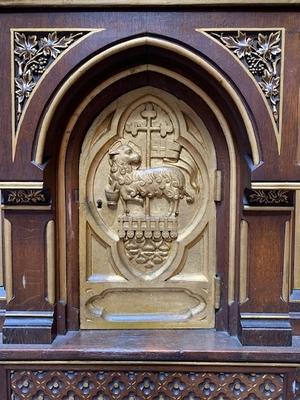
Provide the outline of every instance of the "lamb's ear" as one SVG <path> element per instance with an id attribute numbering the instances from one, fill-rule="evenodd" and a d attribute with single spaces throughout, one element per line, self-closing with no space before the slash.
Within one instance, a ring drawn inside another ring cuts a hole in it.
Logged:
<path id="1" fill-rule="evenodd" d="M 111 150 L 109 153 L 109 157 L 108 162 L 109 160 L 109 165 L 112 166 L 113 164 L 113 160 L 114 162 L 113 157 L 118 154 L 120 153 L 116 150 Z"/>
<path id="2" fill-rule="evenodd" d="M 111 158 L 115 155 L 116 155 L 120 154 L 118 150 L 111 150 L 109 153 L 109 157 Z"/>

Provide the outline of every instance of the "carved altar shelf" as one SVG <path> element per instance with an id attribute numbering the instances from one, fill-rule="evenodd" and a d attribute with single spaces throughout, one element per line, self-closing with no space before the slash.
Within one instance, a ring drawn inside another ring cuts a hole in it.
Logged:
<path id="1" fill-rule="evenodd" d="M 134 396 L 139 399 L 153 399 L 160 396 L 171 399 L 197 398 L 204 399 L 227 399 L 231 400 L 244 399 L 269 399 L 296 400 L 299 393 L 299 337 L 295 338 L 292 349 L 281 347 L 276 348 L 244 347 L 239 344 L 238 339 L 221 332 L 215 332 L 211 330 L 189 330 L 183 337 L 181 330 L 151 331 L 143 334 L 142 330 L 118 332 L 105 330 L 100 338 L 96 331 L 70 332 L 65 336 L 58 336 L 52 346 L 27 346 L 27 348 L 17 345 L 11 350 L 1 346 L 0 356 L 3 361 L 10 351 L 10 361 L 6 361 L 2 366 L 5 370 L 5 378 L 1 379 L 0 386 L 6 378 L 6 384 L 10 394 L 9 399 L 30 399 L 40 396 L 47 398 L 80 398 L 94 399 L 100 396 L 118 400 Z M 23 361 L 14 361 L 24 358 L 27 351 L 31 360 Z M 118 342 L 119 350 L 111 349 L 114 341 Z M 159 361 L 167 356 L 169 360 Z"/>

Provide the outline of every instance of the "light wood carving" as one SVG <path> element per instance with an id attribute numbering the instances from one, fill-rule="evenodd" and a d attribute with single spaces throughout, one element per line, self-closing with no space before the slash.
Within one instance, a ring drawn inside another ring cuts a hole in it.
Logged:
<path id="1" fill-rule="evenodd" d="M 111 328 L 153 328 L 166 327 L 190 328 L 214 326 L 214 310 L 216 234 L 215 188 L 216 170 L 215 151 L 209 133 L 203 123 L 190 108 L 162 90 L 146 87 L 124 95 L 102 112 L 88 132 L 82 147 L 80 162 L 80 261 L 81 329 Z"/>
<path id="2" fill-rule="evenodd" d="M 50 220 L 47 225 L 46 230 L 46 249 L 47 271 L 47 299 L 49 303 L 53 305 L 55 302 L 55 222 L 52 220 Z"/>
<path id="3" fill-rule="evenodd" d="M 13 276 L 12 253 L 12 227 L 11 223 L 8 219 L 4 218 L 4 248 L 5 270 L 5 281 L 6 297 L 8 304 L 13 298 Z"/>

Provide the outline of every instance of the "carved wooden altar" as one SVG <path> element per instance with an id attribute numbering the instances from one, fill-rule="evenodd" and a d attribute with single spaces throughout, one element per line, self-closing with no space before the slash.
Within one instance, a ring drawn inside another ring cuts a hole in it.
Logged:
<path id="1" fill-rule="evenodd" d="M 299 359 L 300 355 L 300 238 L 299 119 L 300 47 L 298 3 L 257 1 L 250 6 L 234 1 L 188 1 L 183 5 L 176 1 L 134 1 L 129 6 L 122 1 L 79 1 L 0 0 L 1 89 L 0 160 L 1 217 L 0 222 L 0 294 L 2 343 L 0 347 L 0 400 L 161 399 L 300 399 Z"/>

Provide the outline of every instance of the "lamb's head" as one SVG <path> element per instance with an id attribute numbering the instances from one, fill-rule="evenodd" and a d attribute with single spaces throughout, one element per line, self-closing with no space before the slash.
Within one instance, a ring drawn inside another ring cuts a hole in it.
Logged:
<path id="1" fill-rule="evenodd" d="M 141 163 L 141 158 L 140 154 L 135 151 L 129 144 L 122 144 L 115 149 L 114 149 L 109 152 L 109 158 L 112 165 L 114 161 L 116 163 L 118 164 L 116 165 L 123 166 L 137 166 Z"/>

